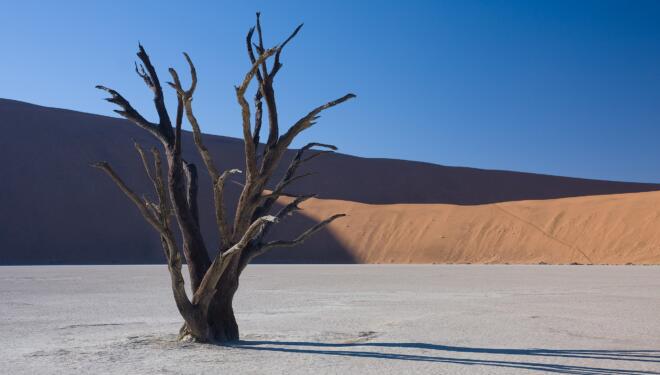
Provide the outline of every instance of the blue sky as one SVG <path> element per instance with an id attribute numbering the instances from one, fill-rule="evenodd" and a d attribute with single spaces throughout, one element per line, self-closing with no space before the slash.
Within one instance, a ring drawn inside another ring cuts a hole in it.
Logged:
<path id="1" fill-rule="evenodd" d="M 132 70 L 138 41 L 143 43 L 164 78 L 170 65 L 185 73 L 182 51 L 188 51 L 198 67 L 200 82 L 195 100 L 198 116 L 205 132 L 240 137 L 240 115 L 233 89 L 249 66 L 244 44 L 245 33 L 254 22 L 254 11 L 261 10 L 267 45 L 278 43 L 301 21 L 306 25 L 282 56 L 284 65 L 276 83 L 281 125 L 290 124 L 315 106 L 353 91 L 359 98 L 327 112 L 316 126 L 306 132 L 296 145 L 316 140 L 338 145 L 342 152 L 363 156 L 399 158 L 445 164 L 619 180 L 660 182 L 660 2 L 652 1 L 354 1 L 190 1 L 73 1 L 41 2 L 24 0 L 3 3 L 0 15 L 0 97 L 112 116 L 112 106 L 101 99 L 105 96 L 92 87 L 99 83 L 118 89 L 148 116 L 153 115 L 149 92 Z"/>

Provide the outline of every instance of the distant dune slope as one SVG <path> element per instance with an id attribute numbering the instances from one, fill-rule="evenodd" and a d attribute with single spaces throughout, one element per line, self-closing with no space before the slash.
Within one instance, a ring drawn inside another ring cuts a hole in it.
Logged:
<path id="1" fill-rule="evenodd" d="M 333 235 L 351 254 L 358 262 L 367 263 L 573 263 L 602 264 L 660 264 L 660 192 L 642 193 L 512 202 L 471 206 L 436 204 L 414 204 L 372 205 L 336 200 L 312 200 L 304 205 L 306 215 L 316 220 L 335 212 L 346 212 L 349 216 L 333 223 L 330 228 Z"/>
<path id="2" fill-rule="evenodd" d="M 157 236 L 115 186 L 100 172 L 89 167 L 90 162 L 108 160 L 136 192 L 150 194 L 151 188 L 134 151 L 131 139 L 135 139 L 147 146 L 154 143 L 146 133 L 124 120 L 72 111 L 44 107 L 0 98 L 0 159 L 0 264 L 123 263 L 162 263 L 162 254 Z M 525 173 L 445 166 L 400 160 L 361 158 L 339 153 L 314 159 L 301 172 L 312 171 L 321 172 L 300 181 L 290 189 L 291 193 L 318 193 L 319 198 L 375 204 L 453 204 L 466 206 L 466 213 L 485 209 L 479 204 L 524 200 L 652 191 L 660 190 L 660 185 L 589 180 Z M 353 250 L 346 247 L 326 230 L 301 248 L 278 251 L 259 259 L 263 262 L 339 262 L 374 261 L 381 258 L 354 258 Z M 196 152 L 189 133 L 185 133 L 183 145 L 186 159 L 200 165 L 200 212 L 203 232 L 211 250 L 217 241 L 210 195 L 210 181 Z M 242 140 L 206 134 L 204 140 L 221 169 L 243 168 Z M 300 216 L 289 219 L 274 233 L 287 238 L 315 223 L 313 218 Z M 228 209 L 232 210 L 239 190 L 238 185 L 230 183 L 227 199 Z M 375 228 L 392 222 L 395 218 L 385 215 L 372 218 Z M 426 212 L 407 218 L 421 228 Z M 474 226 L 500 225 L 495 222 L 477 222 L 480 216 L 475 214 Z M 521 246 L 514 248 L 511 242 L 511 251 L 530 251 Z M 498 257 L 481 255 L 488 262 Z M 392 209 L 385 205 L 382 212 Z M 318 126 L 333 126 L 321 122 Z M 428 261 L 443 261 L 447 257 Z"/>

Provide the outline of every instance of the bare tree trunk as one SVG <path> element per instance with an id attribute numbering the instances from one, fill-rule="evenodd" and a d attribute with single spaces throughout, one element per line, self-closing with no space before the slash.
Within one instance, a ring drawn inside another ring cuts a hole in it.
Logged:
<path id="1" fill-rule="evenodd" d="M 235 315 L 233 308 L 233 299 L 239 285 L 239 276 L 237 272 L 226 272 L 220 280 L 219 284 L 224 286 L 217 291 L 215 296 L 211 302 L 208 319 L 213 332 L 214 340 L 221 342 L 239 340 L 239 330 Z"/>
<path id="2" fill-rule="evenodd" d="M 188 323 L 184 323 L 179 334 L 180 338 L 190 337 L 200 341 L 221 343 L 239 340 L 239 328 L 233 308 L 233 299 L 239 285 L 239 275 L 235 272 L 225 272 L 219 283 L 222 287 L 217 289 L 216 293 L 209 306 L 208 316 L 199 318 L 204 320 L 197 325 L 207 326 L 206 338 L 202 338 L 191 329 Z"/>
<path id="3" fill-rule="evenodd" d="M 246 44 L 251 66 L 240 85 L 236 87 L 236 98 L 241 109 L 246 171 L 244 184 L 232 223 L 224 205 L 224 184 L 229 175 L 241 172 L 237 168 L 220 173 L 203 143 L 201 130 L 192 109 L 192 101 L 197 83 L 196 70 L 189 56 L 184 53 L 191 75 L 191 84 L 188 90 L 183 88 L 176 70 L 169 68 L 172 82 L 167 82 L 177 93 L 177 111 L 173 125 L 167 111 L 159 78 L 144 48 L 140 44 L 137 56 L 143 64 L 136 66 L 136 71 L 153 93 L 158 122 L 149 122 L 117 91 L 101 86 L 96 86 L 110 94 L 108 101 L 121 107 L 116 112 L 146 131 L 160 141 L 166 157 L 167 166 L 165 183 L 160 149 L 152 148 L 153 166 L 139 144 L 135 146 L 147 174 L 154 186 L 157 200 L 141 198 L 126 185 L 108 163 L 100 162 L 93 165 L 103 170 L 135 205 L 146 220 L 160 236 L 172 283 L 172 290 L 176 305 L 184 320 L 180 333 L 180 338 L 189 337 L 206 342 L 231 342 L 239 339 L 239 331 L 233 307 L 233 299 L 238 288 L 240 275 L 251 260 L 272 248 L 296 246 L 344 214 L 333 215 L 308 229 L 294 239 L 264 242 L 271 225 L 298 210 L 298 205 L 313 195 L 298 196 L 277 212 L 271 214 L 275 201 L 281 196 L 291 196 L 284 191 L 291 183 L 310 174 L 296 175 L 297 168 L 303 163 L 321 154 L 334 151 L 337 147 L 320 143 L 310 143 L 299 150 L 282 178 L 272 190 L 265 190 L 286 151 L 296 136 L 314 125 L 321 112 L 356 96 L 349 94 L 315 108 L 280 135 L 273 80 L 281 68 L 280 57 L 283 49 L 302 27 L 298 26 L 288 38 L 276 48 L 264 49 L 259 13 L 256 26 L 247 33 Z M 215 257 L 211 260 L 200 228 L 197 197 L 197 167 L 183 160 L 182 153 L 181 129 L 184 113 L 192 128 L 194 142 L 211 179 L 217 228 L 220 239 Z M 262 101 L 266 103 L 268 123 L 268 137 L 262 153 L 258 154 L 264 107 Z M 252 123 L 251 107 L 245 98 L 246 90 L 255 77 L 259 84 L 254 99 L 254 127 Z M 184 256 L 189 270 L 192 293 L 190 298 L 184 288 L 180 252 Z M 175 218 L 182 240 L 181 250 L 177 244 L 172 229 L 171 217 Z M 327 149 L 305 157 L 315 147 Z M 258 34 L 258 43 L 251 42 L 255 29 Z M 271 57 L 275 59 L 270 69 L 266 61 Z"/>

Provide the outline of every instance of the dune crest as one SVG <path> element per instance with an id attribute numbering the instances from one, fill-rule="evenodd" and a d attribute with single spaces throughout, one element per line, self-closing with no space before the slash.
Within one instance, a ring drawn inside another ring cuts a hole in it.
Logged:
<path id="1" fill-rule="evenodd" d="M 637 193 L 530 201 L 521 201 L 469 206 L 441 204 L 408 204 L 374 205 L 346 201 L 313 199 L 305 203 L 301 212 L 316 221 L 333 213 L 346 212 L 349 216 L 332 224 L 329 228 L 332 234 L 351 254 L 359 263 L 508 263 L 531 264 L 543 263 L 556 264 L 656 264 L 660 263 L 660 211 L 660 192 Z"/>
<path id="2" fill-rule="evenodd" d="M 342 154 L 329 154 L 310 161 L 299 173 L 318 172 L 295 183 L 288 192 L 294 194 L 316 193 L 324 201 L 312 201 L 306 213 L 314 217 L 294 215 L 273 230 L 273 237 L 288 239 L 316 223 L 323 215 L 346 211 L 354 216 L 339 221 L 333 228 L 339 229 L 339 239 L 325 229 L 300 247 L 273 251 L 257 260 L 263 263 L 354 263 L 358 262 L 449 263 L 481 262 L 492 263 L 587 263 L 589 258 L 595 263 L 660 263 L 653 228 L 659 228 L 653 208 L 659 206 L 654 194 L 610 195 L 660 191 L 660 184 L 614 182 L 516 172 L 445 166 L 411 161 L 358 157 Z M 126 120 L 46 107 L 0 98 L 0 125 L 7 135 L 0 138 L 0 157 L 8 161 L 0 166 L 3 182 L 0 187 L 0 264 L 84 264 L 163 263 L 163 256 L 158 236 L 117 188 L 88 164 L 102 160 L 110 162 L 137 193 L 150 194 L 152 187 L 140 164 L 130 139 L 137 139 L 145 148 L 155 144 L 153 140 Z M 238 139 L 204 134 L 204 140 L 220 170 L 244 168 L 243 142 Z M 210 250 L 217 242 L 210 178 L 205 172 L 199 175 L 201 227 Z M 190 133 L 184 132 L 183 146 L 186 160 L 202 166 Z M 240 192 L 239 184 L 228 184 L 226 200 L 228 210 L 233 211 Z M 296 151 L 289 149 L 283 167 Z"/>

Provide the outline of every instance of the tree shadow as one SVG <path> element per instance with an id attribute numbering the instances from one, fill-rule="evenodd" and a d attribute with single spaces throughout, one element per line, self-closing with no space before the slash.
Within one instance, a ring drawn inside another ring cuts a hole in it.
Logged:
<path id="1" fill-rule="evenodd" d="M 547 357 L 569 359 L 581 359 L 655 363 L 660 364 L 660 350 L 589 350 L 488 348 L 451 346 L 426 343 L 398 343 L 376 342 L 348 343 L 331 343 L 288 341 L 241 341 L 231 346 L 251 350 L 293 353 L 382 359 L 427 362 L 447 363 L 461 365 L 476 365 L 540 371 L 552 373 L 587 375 L 626 374 L 660 374 L 656 371 L 598 367 L 540 362 L 490 359 L 456 358 L 445 355 L 411 354 L 366 350 L 359 348 L 396 349 L 416 349 L 426 351 L 434 351 L 456 353 L 541 357 Z"/>

